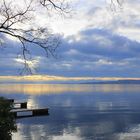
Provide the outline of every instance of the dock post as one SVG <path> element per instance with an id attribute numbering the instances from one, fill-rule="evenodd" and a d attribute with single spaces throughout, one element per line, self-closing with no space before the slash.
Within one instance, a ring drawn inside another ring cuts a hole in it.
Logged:
<path id="1" fill-rule="evenodd" d="M 31 111 L 33 112 L 32 115 L 35 116 L 48 115 L 48 109 L 36 109 Z"/>
<path id="2" fill-rule="evenodd" d="M 27 102 L 23 103 L 21 103 L 21 108 L 27 108 Z"/>

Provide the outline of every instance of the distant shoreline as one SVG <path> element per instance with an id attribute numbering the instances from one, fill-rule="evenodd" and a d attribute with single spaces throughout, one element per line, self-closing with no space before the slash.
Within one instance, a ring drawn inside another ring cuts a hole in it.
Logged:
<path id="1" fill-rule="evenodd" d="M 30 81 L 19 81 L 21 82 L 17 81 L 19 82 L 15 81 L 0 81 L 0 84 L 91 84 L 89 85 L 94 84 L 92 85 L 97 84 L 102 84 L 100 85 L 105 84 L 140 84 L 140 80 L 118 80 L 114 81 L 86 81 L 88 82 L 83 81 L 85 82 L 79 81 L 78 82 L 72 81 L 67 82 L 69 81 L 65 82 L 67 81 L 63 82 L 65 81 L 61 82 L 63 81 L 52 82 L 40 81 L 34 81 L 36 82 Z"/>
<path id="2" fill-rule="evenodd" d="M 84 84 L 140 84 L 140 80 L 119 80 L 115 81 L 103 81 L 95 82 L 91 82 L 81 83 Z"/>

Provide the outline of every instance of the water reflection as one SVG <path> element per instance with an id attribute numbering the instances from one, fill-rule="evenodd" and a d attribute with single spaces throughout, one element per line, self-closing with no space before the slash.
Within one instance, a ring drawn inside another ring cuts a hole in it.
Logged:
<path id="1" fill-rule="evenodd" d="M 5 85 L 0 85 L 0 91 L 1 95 L 8 97 L 19 99 L 24 99 L 28 101 L 28 106 L 31 108 L 35 107 L 38 108 L 46 107 L 46 106 L 50 108 L 49 112 L 49 116 L 26 118 L 17 120 L 18 132 L 13 134 L 13 140 L 127 140 L 140 139 L 139 131 L 140 129 L 140 86 L 138 85 L 10 85 L 8 90 Z M 7 94 L 1 94 L 5 92 Z"/>
<path id="2" fill-rule="evenodd" d="M 121 133 L 117 136 L 115 136 L 119 139 L 117 140 L 139 140 L 140 138 L 140 124 L 137 125 L 131 128 L 127 131 L 125 133 Z"/>
<path id="3" fill-rule="evenodd" d="M 33 94 L 55 94 L 59 93 L 74 92 L 80 93 L 83 92 L 107 92 L 105 93 L 114 92 L 118 92 L 127 91 L 125 92 L 132 91 L 136 91 L 140 90 L 140 86 L 138 85 L 129 85 L 113 84 L 115 85 L 107 84 L 103 85 L 98 84 L 94 85 L 78 84 L 80 85 L 68 84 L 60 84 L 62 85 L 57 84 L 53 85 L 54 84 L 8 84 L 10 85 L 1 84 L 0 87 L 0 93 L 16 93 Z"/>

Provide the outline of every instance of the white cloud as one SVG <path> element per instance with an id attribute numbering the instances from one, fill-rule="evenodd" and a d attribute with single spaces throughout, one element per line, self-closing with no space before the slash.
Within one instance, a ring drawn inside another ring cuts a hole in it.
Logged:
<path id="1" fill-rule="evenodd" d="M 33 73 L 36 73 L 35 69 L 37 68 L 40 61 L 40 57 L 35 57 L 35 59 L 33 60 L 26 60 L 26 62 L 29 66 Z M 15 65 L 17 65 L 21 66 L 25 64 L 25 60 L 20 58 L 15 58 L 14 61 L 18 63 Z"/>
<path id="2" fill-rule="evenodd" d="M 94 35 L 93 38 L 96 42 L 97 40 L 101 46 L 111 47 L 110 46 L 112 45 L 112 41 L 106 37 L 102 35 Z"/>
<path id="3" fill-rule="evenodd" d="M 110 23 L 110 27 L 115 31 L 113 32 L 117 32 L 117 33 L 126 37 L 132 40 L 138 41 L 139 43 L 140 39 L 140 16 L 139 11 L 140 7 L 139 3 L 140 1 L 134 1 L 136 2 L 130 1 L 125 1 L 123 7 L 122 11 L 119 12 L 115 14 Z"/>
<path id="4" fill-rule="evenodd" d="M 112 62 L 107 60 L 99 59 L 96 63 L 96 64 L 101 65 L 112 65 L 113 63 Z"/>
<path id="5" fill-rule="evenodd" d="M 112 69 L 112 75 L 118 75 L 122 72 L 122 73 L 126 73 L 126 68 L 128 76 L 131 72 L 132 75 L 139 76 L 139 62 L 136 60 L 139 60 L 139 43 L 135 41 L 139 41 L 140 41 L 140 19 L 139 10 L 140 8 L 138 4 L 139 0 L 133 1 L 125 1 L 123 5 L 123 9 L 116 12 L 108 9 L 109 5 L 103 0 L 72 0 L 74 7 L 74 14 L 72 18 L 65 18 L 58 16 L 51 18 L 46 15 L 43 15 L 41 9 L 38 9 L 39 13 L 36 18 L 35 23 L 42 26 L 51 27 L 55 32 L 64 33 L 64 38 L 62 38 L 62 42 L 64 42 L 64 46 L 60 47 L 59 54 L 61 58 L 56 60 L 48 59 L 46 61 L 46 57 L 43 56 L 40 58 L 35 57 L 34 55 L 41 55 L 37 49 L 37 51 L 33 48 L 31 52 L 33 51 L 35 61 L 26 61 L 32 68 L 40 67 L 41 71 L 40 73 L 44 74 L 68 75 L 72 76 L 79 75 L 77 76 L 85 75 L 94 75 L 95 72 L 98 75 L 109 73 L 107 76 L 110 74 Z M 13 61 L 14 56 L 8 61 L 9 57 L 1 60 L 1 71 L 7 66 L 8 68 L 12 66 L 20 68 L 25 61 L 21 59 L 14 59 L 18 63 L 14 63 Z M 11 47 L 10 53 L 16 52 L 19 53 L 18 48 L 14 49 Z M 5 60 L 7 62 L 13 62 L 8 64 L 4 64 Z M 120 73 L 117 73 L 118 69 L 121 71 Z M 131 40 L 136 40 L 132 42 Z M 135 57 L 134 61 L 132 59 Z"/>

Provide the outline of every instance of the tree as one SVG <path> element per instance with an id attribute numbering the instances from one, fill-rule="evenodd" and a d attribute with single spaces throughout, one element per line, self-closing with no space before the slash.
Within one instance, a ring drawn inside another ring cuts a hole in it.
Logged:
<path id="1" fill-rule="evenodd" d="M 16 132 L 17 131 L 17 127 L 16 125 L 14 116 L 10 111 L 13 107 L 13 103 L 2 97 L 0 97 L 0 138 L 3 140 L 11 140 L 12 132 Z"/>
<path id="2" fill-rule="evenodd" d="M 27 72 L 27 73 L 31 74 L 32 72 L 30 68 L 30 63 L 27 63 L 31 60 L 30 53 L 28 46 L 31 44 L 35 46 L 35 47 L 39 47 L 46 51 L 47 57 L 49 54 L 53 55 L 60 42 L 59 36 L 52 33 L 51 33 L 47 27 L 42 27 L 35 24 L 32 27 L 33 21 L 35 18 L 35 13 L 36 15 L 38 11 L 37 9 L 39 5 L 45 12 L 46 8 L 48 12 L 54 12 L 54 10 L 62 14 L 63 13 L 67 13 L 67 9 L 68 7 L 67 3 L 63 0 L 13 0 L 1 0 L 0 7 L 0 34 L 4 35 L 8 35 L 13 37 L 15 38 L 21 43 L 22 51 L 21 55 L 19 56 L 23 61 L 24 59 L 24 67 L 21 72 L 22 74 Z M 0 38 L 1 43 L 2 45 L 3 39 L 4 38 Z"/>
<path id="3" fill-rule="evenodd" d="M 30 65 L 31 61 L 30 52 L 28 48 L 31 44 L 35 46 L 33 47 L 39 47 L 46 51 L 47 56 L 51 54 L 53 56 L 56 49 L 59 45 L 60 43 L 60 39 L 58 35 L 56 35 L 49 31 L 50 30 L 46 27 L 42 27 L 37 25 L 38 24 L 33 24 L 34 18 L 35 20 L 35 15 L 39 12 L 38 7 L 44 11 L 51 12 L 49 13 L 57 12 L 61 14 L 68 13 L 69 7 L 68 8 L 68 3 L 63 0 L 12 0 L 0 0 L 0 35 L 6 35 L 11 36 L 17 39 L 21 44 L 22 49 L 22 53 L 18 56 L 24 61 L 24 67 L 21 72 L 21 74 L 27 73 L 31 74 L 32 72 Z M 121 0 L 110 0 L 111 2 L 111 6 L 116 4 L 121 5 Z M 1 36 L 0 40 L 0 44 L 2 44 L 4 40 Z"/>
<path id="4" fill-rule="evenodd" d="M 125 0 L 109 0 L 110 2 L 110 9 L 114 11 L 116 11 L 117 7 L 122 8 L 123 2 Z"/>

